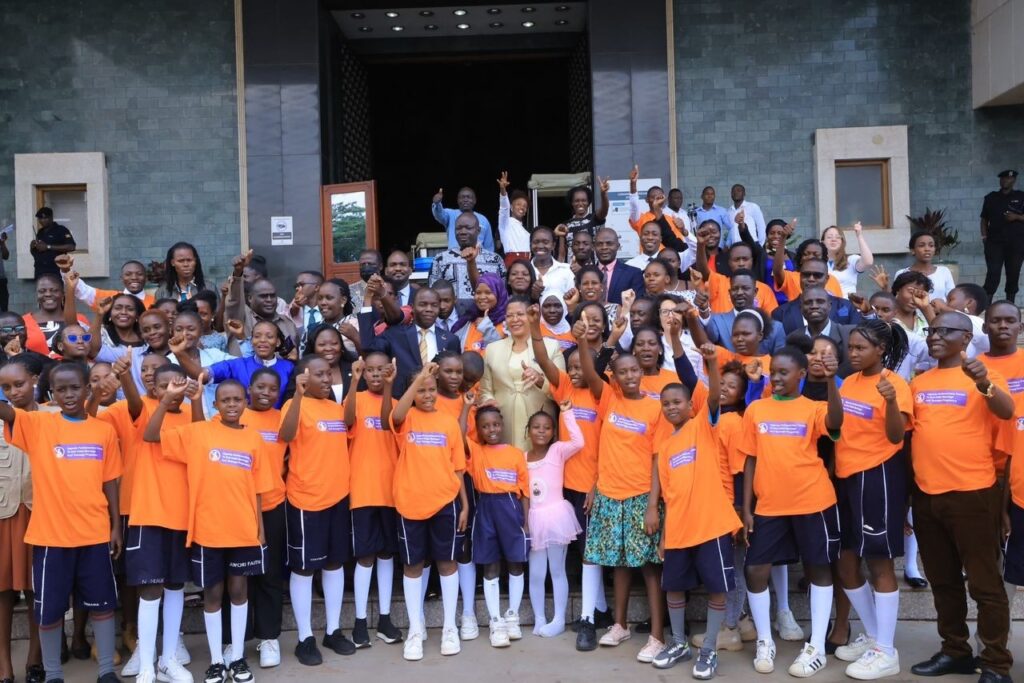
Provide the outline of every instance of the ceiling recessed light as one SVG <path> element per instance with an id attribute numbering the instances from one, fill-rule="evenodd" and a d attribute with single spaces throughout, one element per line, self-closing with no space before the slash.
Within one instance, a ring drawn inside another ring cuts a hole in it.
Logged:
<path id="1" fill-rule="evenodd" d="M 391 30 L 395 32 L 400 32 L 404 30 L 404 27 L 399 25 L 395 25 L 391 27 Z"/>
<path id="2" fill-rule="evenodd" d="M 535 23 L 532 21 L 524 21 L 523 23 L 522 21 L 522 26 L 526 28 L 531 28 L 535 26 Z"/>
<path id="3" fill-rule="evenodd" d="M 526 13 L 532 13 L 536 11 L 536 8 L 535 8 L 531 6 L 526 6 L 521 9 L 521 12 Z"/>
<path id="4" fill-rule="evenodd" d="M 436 30 L 440 27 L 434 24 L 428 24 L 424 26 L 424 30 L 432 31 Z"/>
<path id="5" fill-rule="evenodd" d="M 369 26 L 362 26 L 358 28 L 360 32 L 368 33 L 373 31 L 373 28 Z"/>
<path id="6" fill-rule="evenodd" d="M 470 24 L 466 23 L 460 23 L 456 25 L 457 28 L 461 30 L 466 30 L 470 28 Z"/>
<path id="7" fill-rule="evenodd" d="M 501 14 L 502 10 L 500 8 L 494 7 L 495 8 L 491 8 L 487 9 L 487 14 L 494 15 L 496 15 Z"/>
<path id="8" fill-rule="evenodd" d="M 360 20 L 365 18 L 365 14 L 364 14 L 360 12 L 353 12 L 350 14 L 351 18 L 355 19 Z"/>
<path id="9" fill-rule="evenodd" d="M 559 5 L 554 8 L 556 12 L 565 12 L 570 10 L 571 9 L 569 6 L 565 5 Z"/>
<path id="10" fill-rule="evenodd" d="M 565 26 L 569 24 L 569 21 L 564 19 L 560 19 L 555 22 L 555 25 L 560 26 Z"/>
<path id="11" fill-rule="evenodd" d="M 385 13 L 385 16 L 389 18 L 396 18 L 400 16 L 399 12 L 393 11 L 389 11 Z"/>
<path id="12" fill-rule="evenodd" d="M 434 12 L 430 10 L 423 10 L 418 13 L 422 17 L 430 17 L 434 15 Z"/>
<path id="13" fill-rule="evenodd" d="M 467 14 L 467 10 L 463 9 L 457 9 L 452 12 L 454 16 L 464 16 Z"/>
<path id="14" fill-rule="evenodd" d="M 500 21 L 490 22 L 489 27 L 494 29 L 501 28 L 505 25 Z"/>

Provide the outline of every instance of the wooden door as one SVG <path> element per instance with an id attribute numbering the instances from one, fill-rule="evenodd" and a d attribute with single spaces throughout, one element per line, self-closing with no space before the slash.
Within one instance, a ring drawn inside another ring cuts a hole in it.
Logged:
<path id="1" fill-rule="evenodd" d="M 378 233 L 375 192 L 375 181 L 368 181 L 321 186 L 322 216 L 322 241 L 323 271 L 325 278 L 342 278 L 351 283 L 359 279 L 358 257 L 362 249 L 378 249 Z"/>

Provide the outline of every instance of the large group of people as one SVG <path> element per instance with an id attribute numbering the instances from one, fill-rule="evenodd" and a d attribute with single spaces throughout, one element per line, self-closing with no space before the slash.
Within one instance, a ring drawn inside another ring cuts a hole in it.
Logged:
<path id="1" fill-rule="evenodd" d="M 704 187 L 699 208 L 686 213 L 681 191 L 651 187 L 641 196 L 633 168 L 629 208 L 642 252 L 623 259 L 618 232 L 606 225 L 608 182 L 570 190 L 565 224 L 533 226 L 526 197 L 501 174 L 496 235 L 469 188 L 460 189 L 455 210 L 434 195 L 431 214 L 448 232 L 448 245 L 421 279 L 404 249 L 360 253 L 357 283 L 297 272 L 292 296 L 282 299 L 260 255 L 238 255 L 224 284 L 207 281 L 198 249 L 182 241 L 168 248 L 162 280 L 151 293 L 142 262 L 124 263 L 121 290 L 96 289 L 74 271 L 74 241 L 41 209 L 40 267 L 34 311 L 0 313 L 0 421 L 0 682 L 13 683 L 10 617 L 20 593 L 32 610 L 26 681 L 57 683 L 66 657 L 91 657 L 84 624 L 90 619 L 100 683 L 112 683 L 122 647 L 124 677 L 190 683 L 190 655 L 179 634 L 188 585 L 200 590 L 210 657 L 205 683 L 254 681 L 244 645 L 254 638 L 261 668 L 279 666 L 286 594 L 298 633 L 294 656 L 302 665 L 320 665 L 324 649 L 345 656 L 372 645 L 368 605 L 374 583 L 378 605 L 374 636 L 410 661 L 422 660 L 427 636 L 423 603 L 434 572 L 444 610 L 439 653 L 453 656 L 485 626 L 495 649 L 524 637 L 520 611 L 525 591 L 533 609 L 532 636 L 551 639 L 573 628 L 578 652 L 625 645 L 632 635 L 626 609 L 635 572 L 642 580 L 650 616 L 636 660 L 663 670 L 692 659 L 693 678 L 714 678 L 720 651 L 742 651 L 750 641 L 755 671 L 774 672 L 777 639 L 804 643 L 788 674 L 810 678 L 837 658 L 851 679 L 872 680 L 900 674 L 897 558 L 904 557 L 904 580 L 916 589 L 932 585 L 941 649 L 909 670 L 918 676 L 979 672 L 983 683 L 1010 681 L 1009 606 L 1024 572 L 1024 475 L 1014 455 L 1024 436 L 1024 356 L 1019 308 L 936 264 L 937 236 L 924 231 L 910 236 L 908 267 L 889 276 L 874 260 L 860 224 L 798 240 L 796 220 L 771 219 L 735 184 L 727 209 Z M 810 599 L 810 623 L 801 628 L 789 606 L 789 565 L 800 562 Z M 688 636 L 685 611 L 690 592 L 703 586 L 707 594 L 706 632 Z M 394 578 L 400 575 L 409 626 L 403 634 L 390 618 Z M 312 626 L 313 595 L 323 594 L 327 628 L 318 641 Z M 346 572 L 352 577 L 356 621 L 341 624 Z M 966 625 L 968 591 L 978 605 L 977 658 Z M 579 577 L 580 612 L 567 614 L 570 582 Z M 74 605 L 74 637 L 65 643 L 63 616 Z M 487 623 L 476 620 L 479 577 Z"/>

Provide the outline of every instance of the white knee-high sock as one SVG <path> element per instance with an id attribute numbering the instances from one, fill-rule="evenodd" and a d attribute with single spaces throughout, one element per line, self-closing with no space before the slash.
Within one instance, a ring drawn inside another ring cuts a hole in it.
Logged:
<path id="1" fill-rule="evenodd" d="M 817 649 L 824 652 L 827 627 L 832 608 L 833 586 L 818 586 L 811 583 L 810 590 L 811 624 L 811 632 L 810 643 Z"/>
<path id="2" fill-rule="evenodd" d="M 597 565 L 592 565 L 597 568 L 598 572 L 597 571 L 598 580 L 596 586 L 597 589 L 594 600 L 595 609 L 605 613 L 610 609 L 607 601 L 606 590 L 603 579 L 603 568 Z"/>
<path id="3" fill-rule="evenodd" d="M 877 646 L 884 652 L 891 655 L 894 653 L 894 638 L 897 625 L 899 604 L 899 590 L 887 593 L 875 592 L 874 599 L 876 618 L 876 633 L 875 637 Z"/>
<path id="4" fill-rule="evenodd" d="M 763 591 L 758 593 L 753 592 L 748 589 L 747 595 L 751 616 L 757 631 L 757 639 L 768 642 L 773 642 L 770 613 L 770 594 L 767 588 Z"/>
<path id="5" fill-rule="evenodd" d="M 788 565 L 778 565 L 771 568 L 771 586 L 774 590 L 776 596 L 777 606 L 777 611 L 785 610 L 789 610 Z"/>
<path id="6" fill-rule="evenodd" d="M 366 567 L 357 562 L 355 566 L 353 579 L 354 599 L 355 619 L 366 619 L 370 587 L 373 571 L 373 566 Z"/>
<path id="7" fill-rule="evenodd" d="M 411 578 L 406 575 L 403 579 L 403 588 L 406 605 L 409 624 L 409 635 L 410 637 L 424 629 L 423 616 L 423 598 L 422 589 L 423 577 Z"/>
<path id="8" fill-rule="evenodd" d="M 248 603 L 246 602 L 239 605 L 231 604 L 230 615 L 231 643 L 231 658 L 232 662 L 238 661 L 244 657 L 245 632 L 247 623 L 248 607 Z"/>
<path id="9" fill-rule="evenodd" d="M 565 615 L 568 598 L 568 583 L 566 575 L 565 565 L 567 546 L 561 546 L 551 546 L 547 547 L 548 564 L 551 575 L 553 590 L 553 602 L 554 614 L 552 620 L 541 628 L 540 635 L 544 637 L 555 637 L 565 631 Z"/>
<path id="10" fill-rule="evenodd" d="M 462 608 L 462 612 L 463 616 L 475 616 L 475 586 L 477 574 L 477 568 L 475 563 L 458 563 L 458 580 L 463 603 Z"/>
<path id="11" fill-rule="evenodd" d="M 294 572 L 290 574 L 289 586 L 290 596 L 298 633 L 298 640 L 301 641 L 312 636 L 311 621 L 312 588 L 313 576 L 303 576 Z"/>
<path id="12" fill-rule="evenodd" d="M 162 639 L 162 658 L 166 660 L 175 657 L 183 613 L 184 603 L 184 589 L 171 590 L 165 587 L 163 597 L 163 608 L 162 612 L 164 628 Z"/>
<path id="13" fill-rule="evenodd" d="M 523 573 L 516 575 L 509 573 L 509 611 L 518 615 L 520 609 L 525 583 L 525 578 Z"/>
<path id="14" fill-rule="evenodd" d="M 456 628 L 456 620 L 455 622 L 457 604 L 459 593 L 459 578 L 457 572 L 445 576 L 440 576 L 440 580 L 444 615 L 443 629 L 452 629 Z"/>
<path id="15" fill-rule="evenodd" d="M 154 673 L 154 663 L 156 648 L 156 643 L 159 621 L 161 600 L 158 598 L 154 600 L 148 600 L 140 598 L 138 612 L 138 653 L 141 670 Z"/>
<path id="16" fill-rule="evenodd" d="M 336 570 L 322 570 L 322 582 L 324 594 L 326 622 L 326 633 L 331 634 L 340 628 L 340 622 L 344 589 L 344 569 L 340 568 Z"/>
<path id="17" fill-rule="evenodd" d="M 421 575 L 421 592 L 419 604 L 420 610 L 420 621 L 423 625 L 424 632 L 425 634 L 425 617 L 424 610 L 426 594 L 428 592 L 429 580 L 431 568 L 429 565 L 424 565 Z"/>
<path id="18" fill-rule="evenodd" d="M 211 664 L 223 664 L 222 635 L 222 622 L 221 609 L 214 612 L 208 612 L 204 610 L 204 618 L 206 634 L 210 653 Z"/>
<path id="19" fill-rule="evenodd" d="M 920 571 L 918 563 L 918 543 L 914 532 L 904 538 L 905 549 L 904 560 L 904 573 L 909 578 L 923 578 Z M 908 522 L 913 526 L 913 514 L 912 509 L 908 509 Z"/>
<path id="20" fill-rule="evenodd" d="M 539 635 L 542 627 L 547 623 L 545 611 L 545 597 L 546 588 L 545 583 L 547 571 L 547 552 L 543 550 L 531 550 L 529 556 L 529 596 L 534 616 L 534 626 L 533 631 L 534 635 Z"/>
<path id="21" fill-rule="evenodd" d="M 868 637 L 877 639 L 878 628 L 876 614 L 876 603 L 872 588 L 866 580 L 858 589 L 843 589 L 846 594 L 863 625 L 865 633 Z"/>
<path id="22" fill-rule="evenodd" d="M 377 579 L 379 610 L 379 615 L 390 615 L 390 611 L 392 598 L 394 571 L 394 558 L 383 559 L 379 557 L 376 562 L 377 572 Z"/>
<path id="23" fill-rule="evenodd" d="M 499 592 L 499 579 L 496 577 L 492 579 L 483 578 L 483 591 L 486 605 L 490 619 L 495 620 L 500 617 Z"/>
<path id="24" fill-rule="evenodd" d="M 584 564 L 582 570 L 581 613 L 582 618 L 593 622 L 595 609 L 598 597 L 604 593 L 602 581 L 602 567 L 598 565 Z"/>

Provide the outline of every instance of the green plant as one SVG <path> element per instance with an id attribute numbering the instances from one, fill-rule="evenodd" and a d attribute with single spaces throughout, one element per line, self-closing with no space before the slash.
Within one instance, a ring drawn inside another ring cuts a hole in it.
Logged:
<path id="1" fill-rule="evenodd" d="M 932 210 L 926 207 L 924 214 L 917 217 L 907 216 L 913 232 L 924 231 L 932 235 L 936 245 L 936 257 L 945 252 L 947 256 L 961 244 L 958 231 L 947 224 L 944 209 Z"/>

